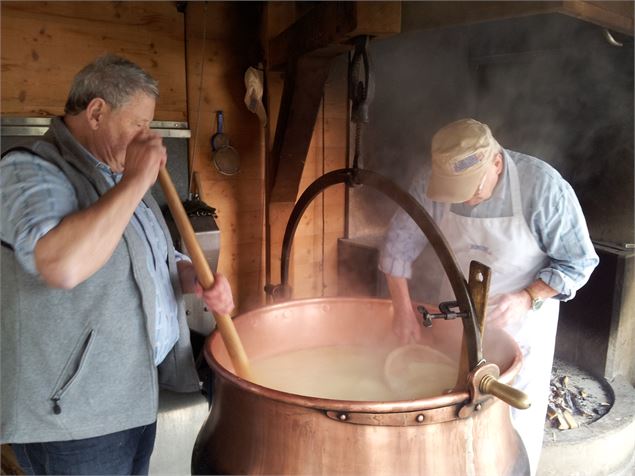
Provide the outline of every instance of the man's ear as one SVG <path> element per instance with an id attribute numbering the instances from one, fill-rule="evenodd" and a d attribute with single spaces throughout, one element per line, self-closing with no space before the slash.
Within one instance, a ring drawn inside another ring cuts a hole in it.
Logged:
<path id="1" fill-rule="evenodd" d="M 502 172 L 503 168 L 503 159 L 502 152 L 498 152 L 495 157 L 494 160 L 494 164 L 496 168 L 496 172 L 498 175 Z"/>
<path id="2" fill-rule="evenodd" d="M 89 103 L 85 111 L 88 121 L 90 125 L 92 130 L 97 130 L 99 126 L 107 107 L 107 103 L 101 98 L 93 98 Z"/>

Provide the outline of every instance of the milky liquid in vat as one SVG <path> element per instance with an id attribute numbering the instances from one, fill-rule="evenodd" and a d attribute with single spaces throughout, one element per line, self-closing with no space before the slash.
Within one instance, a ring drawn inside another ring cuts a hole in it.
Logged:
<path id="1" fill-rule="evenodd" d="M 389 401 L 408 400 L 438 396 L 454 386 L 457 376 L 457 365 L 448 359 L 442 362 L 407 361 L 407 365 L 401 365 L 399 375 L 391 374 L 389 382 L 386 378 L 384 370 L 388 350 L 343 345 L 297 350 L 251 361 L 253 380 L 263 386 L 299 395 L 342 400 L 365 401 Z"/>

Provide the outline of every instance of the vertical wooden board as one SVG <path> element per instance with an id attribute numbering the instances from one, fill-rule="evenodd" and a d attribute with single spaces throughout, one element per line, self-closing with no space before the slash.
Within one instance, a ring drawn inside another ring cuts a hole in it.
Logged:
<path id="1" fill-rule="evenodd" d="M 293 258 L 293 267 L 299 270 L 291 273 L 294 297 L 328 296 L 337 294 L 337 239 L 344 235 L 344 185 L 337 185 L 326 189 L 310 204 L 301 220 L 296 233 L 297 244 L 294 243 Z M 301 182 L 302 191 L 323 174 L 346 166 L 346 140 L 347 114 L 346 77 L 339 68 L 329 79 L 325 87 L 323 104 L 317 119 Z"/>
<path id="2" fill-rule="evenodd" d="M 281 262 L 281 251 L 283 236 L 288 219 L 294 204 L 292 203 L 281 202 L 277 203 L 265 204 L 267 219 L 268 239 L 265 244 L 266 262 L 268 261 L 268 276 L 265 276 L 266 284 L 281 284 L 280 268 Z M 265 48 L 265 58 L 268 54 L 267 47 L 270 39 L 278 34 L 294 21 L 296 16 L 296 10 L 294 2 L 267 2 L 264 11 L 261 41 Z M 282 95 L 284 80 L 283 73 L 266 71 L 266 102 L 268 109 L 268 123 L 267 130 L 269 149 L 273 143 Z M 293 259 L 291 259 L 290 270 L 293 273 Z M 267 175 L 266 179 L 271 181 L 271 177 Z M 264 183 L 267 188 L 269 183 Z"/>
<path id="3" fill-rule="evenodd" d="M 270 231 L 269 250 L 271 262 L 271 269 L 270 284 L 281 284 L 281 279 L 280 269 L 281 263 L 281 253 L 283 240 L 286 226 L 294 204 L 289 202 L 278 202 L 269 204 L 269 223 Z M 293 268 L 293 255 L 292 253 L 290 267 L 290 276 L 292 276 Z"/>
<path id="4" fill-rule="evenodd" d="M 324 126 L 324 147 L 322 152 L 324 168 L 327 172 L 333 170 L 346 167 L 347 151 L 348 144 L 346 132 L 348 125 L 347 66 L 346 57 L 336 58 L 331 75 L 325 89 Z M 324 191 L 324 202 L 325 214 L 324 225 L 325 229 L 324 248 L 325 261 L 323 268 L 325 287 L 322 292 L 326 296 L 333 296 L 337 294 L 338 277 L 337 268 L 337 240 L 344 236 L 345 194 L 345 185 L 336 185 Z"/>
<path id="5" fill-rule="evenodd" d="M 344 233 L 344 186 L 335 186 L 326 190 L 308 206 L 298 226 L 294 239 L 290 267 L 290 283 L 294 290 L 294 297 L 311 297 L 336 294 L 337 280 L 337 258 L 336 247 L 337 239 Z M 329 171 L 345 167 L 347 142 L 346 132 L 347 124 L 347 99 L 346 68 L 339 67 L 329 77 L 325 85 L 323 103 L 317 118 L 303 170 L 298 198 L 304 189 L 320 176 Z M 282 238 L 292 204 L 270 204 L 271 239 L 269 244 L 272 261 L 272 283 L 278 283 Z M 276 35 L 287 27 L 294 18 L 288 4 L 269 2 L 267 9 L 267 39 Z M 271 130 L 274 131 L 282 91 L 283 79 L 280 73 L 268 72 Z"/>
<path id="6" fill-rule="evenodd" d="M 172 2 L 1 2 L 2 110 L 4 115 L 40 115 L 49 116 L 61 114 L 72 79 L 81 68 L 98 56 L 107 53 L 119 54 L 137 63 L 159 81 L 161 96 L 157 104 L 155 119 L 182 121 L 186 120 L 186 104 L 183 17 Z"/>
<path id="7" fill-rule="evenodd" d="M 200 192 L 204 200 L 218 210 L 218 221 L 221 237 L 219 271 L 226 274 L 232 286 L 239 311 L 244 311 L 264 302 L 263 284 L 264 198 L 264 134 L 257 117 L 244 106 L 244 73 L 250 62 L 250 49 L 255 40 L 249 35 L 257 35 L 257 29 L 249 25 L 241 13 L 243 6 L 232 2 L 189 2 L 186 9 L 189 122 L 192 132 L 190 147 L 192 170 L 199 175 L 202 188 Z M 224 130 L 240 157 L 240 172 L 232 176 L 223 175 L 214 167 L 210 140 L 216 129 L 216 113 L 220 109 L 224 114 Z"/>

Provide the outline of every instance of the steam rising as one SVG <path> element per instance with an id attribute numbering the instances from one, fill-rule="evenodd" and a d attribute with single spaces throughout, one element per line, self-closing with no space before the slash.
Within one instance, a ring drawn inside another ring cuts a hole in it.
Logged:
<path id="1" fill-rule="evenodd" d="M 634 242 L 633 127 L 633 38 L 615 34 L 625 46 L 616 48 L 606 41 L 601 27 L 559 14 L 550 14 L 434 30 L 406 32 L 387 39 L 372 41 L 371 48 L 376 84 L 376 91 L 364 140 L 364 167 L 390 177 L 406 190 L 419 169 L 429 161 L 428 152 L 432 135 L 441 126 L 457 118 L 470 116 L 488 124 L 503 147 L 538 157 L 553 165 L 573 187 L 580 199 L 593 239 L 622 243 Z M 374 237 L 379 241 L 397 205 L 377 192 L 363 188 L 351 190 L 350 237 Z M 434 275 L 420 278 L 423 288 L 413 293 L 418 299 L 435 280 Z"/>

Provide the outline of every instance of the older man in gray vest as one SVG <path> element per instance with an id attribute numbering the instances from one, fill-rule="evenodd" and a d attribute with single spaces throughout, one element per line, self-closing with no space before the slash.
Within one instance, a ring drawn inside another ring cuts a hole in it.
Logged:
<path id="1" fill-rule="evenodd" d="M 1 442 L 11 443 L 23 468 L 33 474 L 147 474 L 154 441 L 159 386 L 178 391 L 197 391 L 199 387 L 181 295 L 195 291 L 214 312 L 228 314 L 234 306 L 228 281 L 219 274 L 212 289 L 202 291 L 189 260 L 175 251 L 159 209 L 149 192 L 167 158 L 161 138 L 149 130 L 158 96 L 157 82 L 134 63 L 108 54 L 82 69 L 74 79 L 62 118 L 55 118 L 43 139 L 7 154 L 0 163 L 0 180 L 2 257 Z"/>

